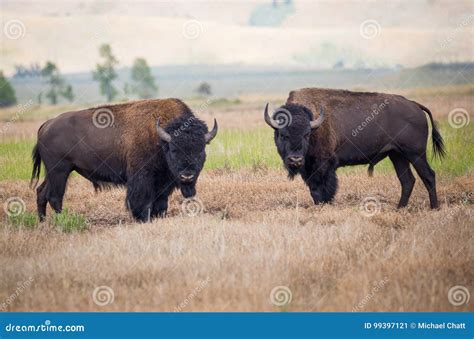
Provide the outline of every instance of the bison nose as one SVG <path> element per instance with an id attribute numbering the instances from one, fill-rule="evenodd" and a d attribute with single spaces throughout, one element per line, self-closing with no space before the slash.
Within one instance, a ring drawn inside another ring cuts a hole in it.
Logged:
<path id="1" fill-rule="evenodd" d="M 301 156 L 290 156 L 289 155 L 288 160 L 289 165 L 293 166 L 297 166 L 298 167 L 302 165 L 303 161 L 303 157 Z"/>
<path id="2" fill-rule="evenodd" d="M 181 182 L 185 183 L 189 183 L 193 181 L 194 177 L 194 174 L 190 174 L 186 173 L 188 174 L 180 174 L 180 178 Z"/>

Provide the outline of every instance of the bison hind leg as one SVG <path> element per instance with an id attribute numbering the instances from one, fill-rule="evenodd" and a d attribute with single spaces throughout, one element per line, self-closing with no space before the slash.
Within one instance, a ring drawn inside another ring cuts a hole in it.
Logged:
<path id="1" fill-rule="evenodd" d="M 51 206 L 56 213 L 61 213 L 62 209 L 63 199 L 66 188 L 67 181 L 71 170 L 69 169 L 61 171 L 57 170 L 47 173 L 48 189 L 47 198 Z"/>
<path id="2" fill-rule="evenodd" d="M 415 154 L 409 154 L 409 159 L 418 174 L 422 180 L 428 192 L 430 201 L 430 205 L 431 209 L 436 209 L 439 207 L 438 202 L 436 188 L 435 172 L 433 171 L 428 162 L 426 156 L 426 152 L 421 155 Z"/>
<path id="3" fill-rule="evenodd" d="M 409 165 L 409 161 L 401 155 L 397 153 L 390 153 L 389 157 L 393 164 L 398 177 L 402 188 L 401 197 L 398 204 L 398 208 L 402 208 L 407 205 L 413 189 L 415 182 L 415 178 L 411 170 Z"/>
<path id="4" fill-rule="evenodd" d="M 40 222 L 44 221 L 44 220 L 46 216 L 46 211 L 48 199 L 47 200 L 48 188 L 48 184 L 46 178 L 41 185 L 37 187 L 36 191 L 37 193 L 37 211 Z"/>

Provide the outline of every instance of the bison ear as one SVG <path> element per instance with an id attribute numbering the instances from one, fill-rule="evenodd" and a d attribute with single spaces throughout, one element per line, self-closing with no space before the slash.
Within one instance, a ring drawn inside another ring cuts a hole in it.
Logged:
<path id="1" fill-rule="evenodd" d="M 218 129 L 218 127 L 216 119 L 214 119 L 214 124 L 213 129 L 209 132 L 205 134 L 205 140 L 206 144 L 208 144 L 213 140 L 217 133 Z"/>
<path id="2" fill-rule="evenodd" d="M 156 127 L 159 138 L 164 141 L 169 143 L 171 140 L 171 136 L 161 127 L 160 126 L 160 119 L 158 118 L 157 120 Z"/>
<path id="3" fill-rule="evenodd" d="M 315 129 L 319 128 L 325 119 L 325 112 L 322 106 L 320 106 L 320 114 L 318 118 L 317 119 L 310 122 L 311 129 Z"/>

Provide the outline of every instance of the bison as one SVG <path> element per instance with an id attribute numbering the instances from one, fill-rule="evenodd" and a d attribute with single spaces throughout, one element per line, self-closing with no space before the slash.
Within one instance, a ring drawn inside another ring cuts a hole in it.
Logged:
<path id="1" fill-rule="evenodd" d="M 401 185 L 401 197 L 398 204 L 398 208 L 406 207 L 415 182 L 415 178 L 410 168 L 411 163 L 428 190 L 431 208 L 438 208 L 435 179 L 435 173 L 427 162 L 426 152 L 428 129 L 425 111 L 431 121 L 434 156 L 444 157 L 445 153 L 443 141 L 429 109 L 422 105 L 398 95 L 377 93 L 354 92 L 343 90 L 307 88 L 290 92 L 286 104 L 282 106 L 270 117 L 267 104 L 264 114 L 264 119 L 274 130 L 274 139 L 278 152 L 291 179 L 299 173 L 310 190 L 314 203 L 328 203 L 333 200 L 338 186 L 336 169 L 343 166 L 369 164 L 369 175 L 371 175 L 375 164 L 388 156 L 393 164 Z"/>
<path id="2" fill-rule="evenodd" d="M 206 160 L 205 146 L 217 135 L 218 127 L 215 119 L 213 129 L 209 132 L 205 123 L 197 118 L 186 104 L 177 99 L 164 99 L 162 100 L 146 100 L 106 106 L 64 113 L 44 123 L 38 130 L 38 141 L 33 151 L 33 169 L 31 183 L 39 181 L 41 162 L 45 165 L 46 175 L 44 181 L 37 189 L 37 207 L 39 218 L 44 220 L 48 201 L 54 211 L 60 214 L 67 181 L 71 172 L 75 171 L 92 182 L 96 190 L 113 186 L 123 186 L 127 187 L 126 204 L 135 219 L 139 221 L 145 221 L 151 218 L 164 216 L 168 207 L 168 197 L 178 187 L 185 198 L 193 197 L 196 193 L 195 184 Z"/>

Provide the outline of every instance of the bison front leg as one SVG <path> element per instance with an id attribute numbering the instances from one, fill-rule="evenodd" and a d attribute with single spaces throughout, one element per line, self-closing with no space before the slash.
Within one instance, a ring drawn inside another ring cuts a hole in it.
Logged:
<path id="1" fill-rule="evenodd" d="M 168 196 L 164 197 L 160 196 L 154 201 L 153 206 L 152 217 L 158 217 L 162 218 L 166 216 L 166 214 L 168 207 Z"/>
<path id="2" fill-rule="evenodd" d="M 316 176 L 311 177 L 308 183 L 310 190 L 311 195 L 315 204 L 330 203 L 332 202 L 336 193 L 338 185 L 338 181 L 335 169 L 326 172 L 323 176 Z"/>
<path id="3" fill-rule="evenodd" d="M 146 180 L 146 177 L 141 176 L 141 177 L 130 180 L 127 184 L 127 194 L 126 201 L 128 209 L 130 210 L 134 218 L 139 221 L 144 222 L 150 221 L 152 216 L 153 208 L 153 203 L 152 184 L 150 184 L 150 180 Z"/>

